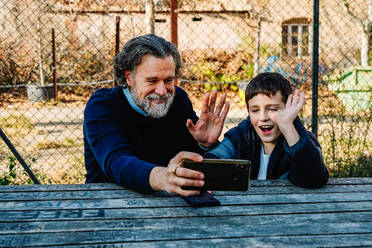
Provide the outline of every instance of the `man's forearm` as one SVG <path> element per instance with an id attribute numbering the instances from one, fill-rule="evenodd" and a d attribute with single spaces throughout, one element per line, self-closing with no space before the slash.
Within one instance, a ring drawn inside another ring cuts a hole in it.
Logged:
<path id="1" fill-rule="evenodd" d="M 149 183 L 151 188 L 156 191 L 160 191 L 164 190 L 164 188 L 165 176 L 167 172 L 167 168 L 165 167 L 155 166 L 151 171 L 149 178 Z"/>

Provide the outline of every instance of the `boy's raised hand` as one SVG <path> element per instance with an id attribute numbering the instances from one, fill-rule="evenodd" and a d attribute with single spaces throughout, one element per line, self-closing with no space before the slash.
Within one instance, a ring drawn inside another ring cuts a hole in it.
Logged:
<path id="1" fill-rule="evenodd" d="M 276 116 L 275 120 L 279 127 L 291 124 L 294 121 L 302 107 L 305 101 L 304 94 L 304 92 L 300 92 L 296 89 L 294 94 L 289 95 L 286 104 L 285 109 L 279 111 L 279 112 Z"/>
<path id="2" fill-rule="evenodd" d="M 296 90 L 294 94 L 289 95 L 286 104 L 285 109 L 280 110 L 278 114 L 275 117 L 275 121 L 279 128 L 282 133 L 286 139 L 289 146 L 296 144 L 300 138 L 293 124 L 293 122 L 297 116 L 303 105 L 305 101 L 304 93 Z"/>

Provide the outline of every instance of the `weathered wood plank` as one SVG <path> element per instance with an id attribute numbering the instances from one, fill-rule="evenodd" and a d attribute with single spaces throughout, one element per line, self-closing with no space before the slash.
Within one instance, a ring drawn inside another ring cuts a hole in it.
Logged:
<path id="1" fill-rule="evenodd" d="M 29 192 L 34 191 L 48 191 L 85 190 L 93 190 L 93 191 L 105 189 L 106 190 L 124 189 L 123 187 L 115 184 L 105 183 L 99 183 L 95 184 L 71 184 L 49 185 L 26 185 L 0 186 L 0 192 L 20 192 L 25 191 Z M 330 178 L 328 184 L 329 185 L 365 185 L 372 184 L 372 178 Z M 294 186 L 287 180 L 251 180 L 250 187 L 266 187 L 289 186 Z"/>
<path id="2" fill-rule="evenodd" d="M 5 210 L 27 210 L 32 209 L 36 210 L 57 209 L 80 209 L 103 208 L 125 208 L 156 207 L 189 206 L 183 200 L 182 198 L 176 196 L 174 197 L 153 197 L 121 199 L 113 199 L 77 200 L 37 201 L 39 200 L 27 201 L 0 202 L 0 211 Z M 218 198 L 221 202 L 222 205 L 245 205 L 261 204 L 294 203 L 336 202 L 346 202 L 371 201 L 372 205 L 372 192 L 367 192 L 363 193 L 350 193 L 304 194 L 295 194 L 285 195 L 287 194 L 274 195 L 224 196 L 219 196 Z"/>
<path id="3" fill-rule="evenodd" d="M 129 190 L 120 190 L 116 189 L 114 190 L 104 190 L 94 191 L 90 190 L 86 191 L 81 190 L 67 191 L 47 191 L 33 192 L 35 191 L 27 192 L 12 192 L 0 193 L 0 198 L 2 202 L 9 201 L 43 200 L 77 200 L 100 199 L 109 199 L 132 198 L 141 198 L 145 195 Z M 217 191 L 213 194 L 217 196 L 230 195 L 240 195 L 269 194 L 267 195 L 276 194 L 302 194 L 325 193 L 339 193 L 362 192 L 372 192 L 372 185 L 329 185 L 321 189 L 306 189 L 293 186 L 281 187 L 253 187 L 245 192 L 239 192 Z M 152 198 L 157 196 L 150 195 L 146 195 L 147 198 Z"/>
<path id="4" fill-rule="evenodd" d="M 127 248 L 138 247 L 145 248 L 149 247 L 156 248 L 173 247 L 178 248 L 201 247 L 221 248 L 232 247 L 291 247 L 295 248 L 302 247 L 366 247 L 372 247 L 372 234 L 343 234 L 341 235 L 318 235 L 290 236 L 262 237 L 235 238 L 233 239 L 210 239 L 188 240 L 174 240 L 170 241 L 148 242 L 116 243 L 118 242 L 109 244 L 105 243 L 86 245 L 66 245 L 63 247 L 74 248 L 80 247 L 83 248 Z M 51 248 L 58 246 L 49 246 Z"/>
<path id="5" fill-rule="evenodd" d="M 0 247 L 8 246 L 15 247 L 25 246 L 28 247 L 37 245 L 41 246 L 73 244 L 92 244 L 103 241 L 107 243 L 114 242 L 147 241 L 158 240 L 156 241 L 168 240 L 186 240 L 211 239 L 255 237 L 285 236 L 306 235 L 322 235 L 327 234 L 331 235 L 340 234 L 371 234 L 372 226 L 372 222 L 365 222 L 361 223 L 326 223 L 304 224 L 298 224 L 288 225 L 284 228 L 280 225 L 249 225 L 249 223 L 243 227 L 237 228 L 232 225 L 223 225 L 223 222 L 217 229 L 202 229 L 197 227 L 181 226 L 174 228 L 158 229 L 149 227 L 145 228 L 133 229 L 100 231 L 82 232 L 74 231 L 73 235 L 69 232 L 59 232 L 57 236 L 46 233 L 15 235 L 1 235 L 0 242 Z"/>
<path id="6" fill-rule="evenodd" d="M 282 214 L 276 215 L 273 219 L 273 215 L 233 216 L 224 217 L 219 216 L 213 217 L 191 217 L 144 219 L 131 219 L 89 220 L 61 221 L 61 220 L 37 222 L 22 222 L 0 223 L 0 235 L 11 234 L 16 234 L 21 235 L 29 233 L 41 233 L 52 232 L 50 233 L 85 231 L 99 231 L 149 228 L 156 229 L 166 229 L 177 228 L 183 226 L 190 228 L 209 229 L 212 233 L 214 228 L 216 233 L 220 227 L 224 226 L 228 227 L 243 228 L 249 223 L 249 225 L 276 225 L 278 224 L 288 226 L 299 223 L 303 224 L 328 223 L 346 223 L 369 222 L 372 230 L 372 212 L 360 212 L 346 213 L 341 213 L 304 214 L 291 214 L 290 218 L 286 215 Z M 234 236 L 234 232 L 230 235 Z"/>
<path id="7" fill-rule="evenodd" d="M 51 221 L 56 220 L 62 221 L 71 220 L 106 220 L 117 219 L 164 218 L 199 217 L 227 216 L 255 216 L 272 215 L 272 219 L 278 214 L 288 214 L 290 219 L 293 214 L 309 214 L 332 213 L 365 212 L 372 212 L 372 206 L 371 202 L 356 202 L 352 203 L 313 203 L 283 204 L 243 205 L 212 207 L 201 208 L 183 207 L 142 208 L 112 209 L 71 209 L 39 210 L 17 211 L 0 211 L 0 220 L 2 223 L 9 222 Z"/>
<path id="8" fill-rule="evenodd" d="M 86 190 L 90 190 L 95 191 L 104 189 L 109 190 L 125 190 L 125 188 L 119 185 L 111 183 L 93 183 L 91 184 L 65 184 L 43 185 L 11 185 L 3 186 L 5 185 L 0 186 L 0 192 L 24 192 L 22 191 L 31 192 L 38 192 L 59 191 L 70 191 L 79 190 L 77 191 Z"/>
<path id="9" fill-rule="evenodd" d="M 78 190 L 100 190 L 104 189 L 109 190 L 121 189 L 125 189 L 125 188 L 116 184 L 108 183 L 96 183 L 92 184 L 71 184 L 49 185 L 20 185 L 4 186 L 0 186 L 0 192 L 5 192 L 9 191 L 13 192 L 17 192 L 28 191 L 26 192 L 35 191 L 55 191 Z M 260 187 L 265 186 L 269 187 L 280 186 L 293 186 L 288 180 L 251 180 L 250 185 L 253 187 L 258 186 Z"/>
<path id="10" fill-rule="evenodd" d="M 152 195 L 146 195 L 138 193 L 133 191 L 127 190 L 111 190 L 89 191 L 74 191 L 47 191 L 33 192 L 35 191 L 27 192 L 14 192 L 0 193 L 0 198 L 3 202 L 8 201 L 18 201 L 41 200 L 45 201 L 52 200 L 71 200 L 104 199 L 111 199 L 148 197 L 148 198 L 152 198 L 156 196 Z"/>
<path id="11" fill-rule="evenodd" d="M 330 178 L 328 182 L 328 184 L 333 185 L 348 185 L 365 184 L 371 184 L 372 182 L 372 178 L 370 177 L 364 177 L 362 178 Z"/>
<path id="12" fill-rule="evenodd" d="M 238 246 L 287 246 L 304 247 L 349 246 L 372 246 L 372 179 L 352 179 L 332 179 L 327 186 L 318 190 L 311 190 L 295 187 L 285 180 L 253 181 L 249 192 L 216 192 L 216 197 L 223 203 L 220 207 L 193 208 L 189 206 L 179 197 L 153 195 L 149 196 L 126 190 L 115 184 L 64 185 L 12 186 L 0 187 L 0 214 L 0 247 L 66 246 L 104 247 L 108 245 L 127 247 L 154 247 L 175 246 L 180 247 L 211 246 L 215 247 Z"/>

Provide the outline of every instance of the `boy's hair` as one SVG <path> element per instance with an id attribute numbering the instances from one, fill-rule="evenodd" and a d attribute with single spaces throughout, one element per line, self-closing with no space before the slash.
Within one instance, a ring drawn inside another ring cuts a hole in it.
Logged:
<path id="1" fill-rule="evenodd" d="M 264 94 L 268 96 L 275 95 L 278 91 L 281 93 L 283 102 L 286 103 L 288 96 L 292 93 L 292 89 L 289 81 L 284 77 L 278 73 L 272 72 L 265 72 L 259 74 L 250 81 L 246 89 L 245 94 L 245 100 L 248 107 L 248 101 L 258 94 Z"/>

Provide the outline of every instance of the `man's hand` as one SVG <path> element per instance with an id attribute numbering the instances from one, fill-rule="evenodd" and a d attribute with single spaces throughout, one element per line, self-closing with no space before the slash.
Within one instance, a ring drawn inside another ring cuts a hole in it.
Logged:
<path id="1" fill-rule="evenodd" d="M 187 119 L 186 125 L 189 131 L 196 141 L 198 141 L 203 147 L 208 147 L 216 143 L 222 131 L 224 122 L 226 118 L 227 114 L 229 110 L 229 102 L 226 102 L 226 96 L 225 94 L 221 96 L 220 101 L 216 108 L 215 107 L 217 96 L 217 90 L 213 90 L 212 93 L 206 93 L 203 100 L 200 118 L 199 118 L 198 122 L 194 125 L 191 119 Z"/>
<path id="2" fill-rule="evenodd" d="M 296 130 L 293 124 L 293 122 L 297 116 L 303 105 L 305 101 L 304 97 L 304 93 L 296 90 L 294 94 L 289 95 L 286 104 L 285 109 L 279 111 L 274 120 L 278 126 L 280 130 L 286 139 L 289 146 L 291 146 L 298 142 L 299 138 L 298 132 Z"/>
<path id="3" fill-rule="evenodd" d="M 198 190 L 186 190 L 182 189 L 182 186 L 191 186 L 202 187 L 204 184 L 204 176 L 201 172 L 181 167 L 183 159 L 190 159 L 196 161 L 201 161 L 203 160 L 202 156 L 196 153 L 188 152 L 180 152 L 172 159 L 170 161 L 167 167 L 156 167 L 151 170 L 149 181 L 152 188 L 157 191 L 165 191 L 169 193 L 175 193 L 184 196 L 197 195 L 201 192 Z"/>

